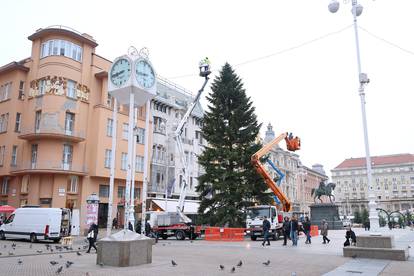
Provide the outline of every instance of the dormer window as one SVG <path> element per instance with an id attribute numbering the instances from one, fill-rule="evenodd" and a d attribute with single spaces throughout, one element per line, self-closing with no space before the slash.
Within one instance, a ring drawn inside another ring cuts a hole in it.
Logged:
<path id="1" fill-rule="evenodd" d="M 82 49 L 83 48 L 78 45 L 68 41 L 62 40 L 50 40 L 43 43 L 42 42 L 41 53 L 41 58 L 43 58 L 49 56 L 58 55 L 67 57 L 75 60 L 81 62 L 82 60 Z"/>

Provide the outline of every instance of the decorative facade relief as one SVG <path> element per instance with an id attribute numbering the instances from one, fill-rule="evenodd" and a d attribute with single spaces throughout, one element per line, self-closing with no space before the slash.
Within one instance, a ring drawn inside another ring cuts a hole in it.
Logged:
<path id="1" fill-rule="evenodd" d="M 40 96 L 46 94 L 52 94 L 60 96 L 65 95 L 65 90 L 67 95 L 69 95 L 68 90 L 67 79 L 63 77 L 51 76 L 47 76 L 47 77 L 31 81 L 30 86 L 29 94 L 29 98 Z M 74 93 L 73 98 L 84 101 L 89 101 L 89 97 L 90 89 L 85 85 L 77 83 Z"/>

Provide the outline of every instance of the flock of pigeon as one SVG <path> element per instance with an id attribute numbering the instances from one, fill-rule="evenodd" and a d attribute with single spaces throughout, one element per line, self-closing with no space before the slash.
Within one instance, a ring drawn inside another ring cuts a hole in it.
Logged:
<path id="1" fill-rule="evenodd" d="M 243 264 L 242 260 L 240 260 L 237 265 L 232 267 L 230 270 L 231 273 L 234 273 L 236 271 L 236 267 L 239 268 L 241 268 Z M 269 266 L 270 264 L 270 260 L 266 260 L 268 261 L 261 263 L 265 266 Z M 222 272 L 223 271 L 225 270 L 225 266 L 221 264 L 220 263 L 219 268 Z M 173 267 L 177 266 L 178 264 L 173 260 L 171 260 L 171 263 Z"/>
<path id="2" fill-rule="evenodd" d="M 64 250 L 67 252 L 73 252 L 75 251 L 72 246 L 63 246 L 57 245 L 53 246 L 49 244 L 45 244 L 45 250 L 36 250 L 37 254 L 41 254 L 44 252 L 46 253 L 51 252 L 49 253 L 58 252 L 64 252 Z M 56 271 L 56 274 L 60 274 L 63 270 L 65 265 L 67 270 L 70 266 L 74 264 L 74 262 L 67 260 L 66 262 L 62 262 L 61 264 Z M 17 245 L 13 242 L 11 246 L 12 250 L 8 252 L 9 257 L 10 256 L 15 256 L 14 252 L 16 249 Z M 48 263 L 53 266 L 60 264 L 58 261 L 53 260 Z M 82 247 L 78 247 L 78 249 L 76 252 L 77 256 L 81 256 L 83 255 L 79 252 L 82 248 Z M 23 261 L 19 258 L 17 262 L 19 266 L 20 265 L 23 265 Z M 63 255 L 59 254 L 59 259 L 63 259 Z M 28 249 L 32 249 L 32 244 L 30 244 Z M 6 249 L 8 245 L 4 245 L 3 248 Z M 84 249 L 85 249 L 89 246 L 83 246 L 83 248 Z M 3 254 L 1 253 L 0 253 L 1 256 Z M 102 263 L 101 266 L 102 268 Z"/>

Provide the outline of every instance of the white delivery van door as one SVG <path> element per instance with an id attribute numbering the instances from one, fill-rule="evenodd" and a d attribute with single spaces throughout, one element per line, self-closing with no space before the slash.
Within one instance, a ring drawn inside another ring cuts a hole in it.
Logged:
<path id="1" fill-rule="evenodd" d="M 73 209 L 72 212 L 71 227 L 72 227 L 71 231 L 71 235 L 73 235 L 78 236 L 80 233 L 80 210 L 78 209 Z"/>

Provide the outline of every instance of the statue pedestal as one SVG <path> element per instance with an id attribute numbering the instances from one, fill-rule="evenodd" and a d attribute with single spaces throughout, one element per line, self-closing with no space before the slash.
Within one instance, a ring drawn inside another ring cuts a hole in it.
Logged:
<path id="1" fill-rule="evenodd" d="M 318 203 L 310 205 L 310 218 L 312 225 L 316 225 L 320 228 L 322 224 L 322 220 L 324 219 L 327 221 L 329 229 L 334 230 L 344 229 L 343 228 L 343 224 L 341 220 L 339 218 L 338 205 L 331 203 Z"/>

